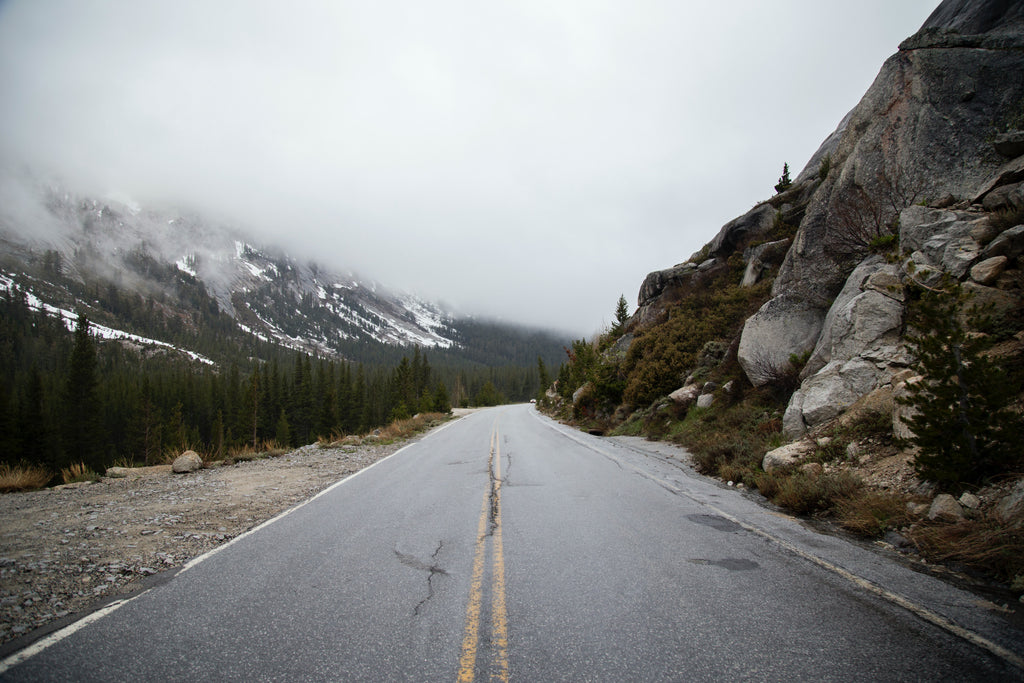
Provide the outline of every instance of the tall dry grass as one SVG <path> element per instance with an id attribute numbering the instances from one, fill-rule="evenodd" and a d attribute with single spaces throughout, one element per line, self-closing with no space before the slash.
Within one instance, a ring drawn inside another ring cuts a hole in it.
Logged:
<path id="1" fill-rule="evenodd" d="M 939 522 L 918 524 L 910 533 L 910 538 L 922 554 L 931 562 L 958 562 L 971 569 L 987 573 L 1009 583 L 1018 577 L 1024 577 L 1024 529 L 1019 520 L 1005 521 L 994 515 L 985 515 L 977 519 L 965 520 L 955 524 L 947 524 Z"/>
<path id="2" fill-rule="evenodd" d="M 51 480 L 51 473 L 41 466 L 22 464 L 17 465 L 1 464 L 0 469 L 0 493 L 35 490 L 44 487 Z"/>
<path id="3" fill-rule="evenodd" d="M 99 481 L 100 475 L 95 472 L 82 462 L 71 464 L 69 467 L 61 469 L 61 476 L 64 483 L 67 484 L 88 481 Z"/>

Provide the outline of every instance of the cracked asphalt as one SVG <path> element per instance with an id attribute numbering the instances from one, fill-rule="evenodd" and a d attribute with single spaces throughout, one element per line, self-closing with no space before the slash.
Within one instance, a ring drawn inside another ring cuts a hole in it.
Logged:
<path id="1" fill-rule="evenodd" d="M 1022 637 L 993 606 L 936 579 L 910 571 L 872 549 L 816 533 L 755 499 L 695 474 L 661 445 L 588 436 L 542 418 L 529 406 L 506 406 L 463 417 L 246 535 L 239 537 L 134 598 L 95 614 L 0 663 L 0 679 L 13 681 L 202 680 L 385 681 L 518 680 L 522 681 L 839 680 L 1021 680 Z"/>

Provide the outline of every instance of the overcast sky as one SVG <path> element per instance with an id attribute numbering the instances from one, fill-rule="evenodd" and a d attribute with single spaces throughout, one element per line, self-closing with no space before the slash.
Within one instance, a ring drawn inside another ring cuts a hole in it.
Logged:
<path id="1" fill-rule="evenodd" d="M 728 222 L 771 194 L 786 161 L 795 175 L 871 84 L 884 60 L 924 22 L 939 0 L 795 0 L 712 2 L 681 0 L 471 0 L 174 0 L 0 0 L 0 153 L 61 176 L 84 191 L 132 197 L 140 203 L 180 204 L 217 212 L 297 255 L 308 256 L 472 313 L 555 327 L 588 337 L 611 320 L 618 295 L 624 292 L 632 310 L 644 275 L 686 260 Z"/>

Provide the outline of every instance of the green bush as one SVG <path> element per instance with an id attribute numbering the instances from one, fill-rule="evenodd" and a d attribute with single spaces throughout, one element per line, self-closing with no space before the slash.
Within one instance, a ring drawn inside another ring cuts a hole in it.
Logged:
<path id="1" fill-rule="evenodd" d="M 1024 427 L 1024 420 L 1009 407 L 1020 389 L 1019 384 L 1008 382 L 1005 373 L 986 352 L 992 342 L 990 337 L 970 333 L 961 322 L 961 311 L 966 300 L 958 284 L 946 284 L 946 291 L 925 290 L 909 308 L 911 325 L 917 332 L 907 335 L 908 347 L 917 358 L 915 367 L 925 380 L 907 386 L 908 396 L 898 399 L 899 403 L 915 409 L 915 414 L 903 420 L 914 434 L 900 444 L 919 448 L 914 467 L 920 476 L 945 488 L 956 490 L 1005 472 L 1020 462 L 1019 435 Z M 969 327 L 982 327 L 981 312 L 972 308 L 967 315 Z"/>
<path id="2" fill-rule="evenodd" d="M 776 489 L 770 497 L 762 489 L 758 488 L 777 505 L 797 514 L 808 515 L 832 511 L 842 501 L 849 499 L 859 492 L 863 485 L 859 478 L 848 472 L 829 473 L 816 476 L 800 472 L 789 475 L 783 475 L 777 478 L 782 480 L 774 482 Z"/>
<path id="3" fill-rule="evenodd" d="M 702 291 L 691 294 L 671 309 L 666 320 L 645 330 L 638 335 L 631 346 L 623 364 L 625 380 L 623 400 L 633 406 L 646 405 L 680 387 L 686 374 L 696 367 L 700 352 L 708 342 L 719 341 L 727 344 L 739 333 L 745 320 L 761 306 L 769 294 L 770 282 L 764 281 L 752 287 L 741 287 L 717 282 Z"/>

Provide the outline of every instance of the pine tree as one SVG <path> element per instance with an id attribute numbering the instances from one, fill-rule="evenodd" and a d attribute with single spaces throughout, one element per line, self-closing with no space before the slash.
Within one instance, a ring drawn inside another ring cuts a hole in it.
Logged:
<path id="1" fill-rule="evenodd" d="M 617 338 L 621 336 L 625 333 L 627 323 L 629 319 L 629 315 L 628 304 L 624 295 L 620 295 L 615 312 L 615 322 L 611 328 L 610 333 L 613 337 Z"/>
<path id="2" fill-rule="evenodd" d="M 451 406 L 447 390 L 443 382 L 439 381 L 435 390 L 433 398 L 433 411 L 447 414 L 451 412 Z"/>
<path id="3" fill-rule="evenodd" d="M 102 413 L 98 388 L 96 351 L 89 329 L 89 322 L 83 313 L 78 318 L 64 391 L 63 434 L 63 458 L 60 464 L 63 468 L 74 462 L 82 462 L 95 471 L 101 470 L 104 451 L 99 419 Z"/>
<path id="4" fill-rule="evenodd" d="M 790 178 L 788 162 L 784 164 L 783 172 L 778 182 L 774 187 L 776 193 L 784 192 L 792 186 L 792 182 Z"/>
<path id="5" fill-rule="evenodd" d="M 291 432 L 286 413 L 282 407 L 276 424 L 275 433 L 275 439 L 279 447 L 287 447 L 291 442 Z"/>
<path id="6" fill-rule="evenodd" d="M 41 373 L 34 363 L 30 369 L 24 393 L 17 417 L 17 428 L 11 435 L 13 440 L 20 441 L 19 449 L 20 457 L 33 464 L 40 464 L 53 471 L 57 470 L 57 462 L 49 435 L 49 429 L 44 402 L 45 398 Z"/>
<path id="7" fill-rule="evenodd" d="M 1008 407 L 1020 386 L 1015 386 L 985 352 L 993 342 L 988 336 L 969 332 L 961 322 L 961 313 L 966 298 L 958 285 L 947 285 L 949 291 L 925 291 L 910 308 L 910 323 L 916 333 L 907 335 L 908 346 L 917 359 L 916 368 L 925 379 L 907 385 L 908 396 L 898 399 L 901 404 L 914 408 L 914 415 L 903 420 L 914 434 L 902 444 L 916 446 L 915 468 L 920 476 L 945 488 L 956 489 L 964 484 L 979 483 L 991 476 L 1004 472 L 1020 459 L 1018 436 L 1024 428 L 1024 420 Z M 967 315 L 968 325 L 976 329 L 984 322 L 978 310 L 972 308 Z"/>
<path id="8" fill-rule="evenodd" d="M 546 393 L 551 384 L 551 380 L 545 364 L 542 357 L 538 356 L 537 361 L 538 366 L 539 388 L 536 399 L 540 403 L 544 403 L 546 399 Z"/>

